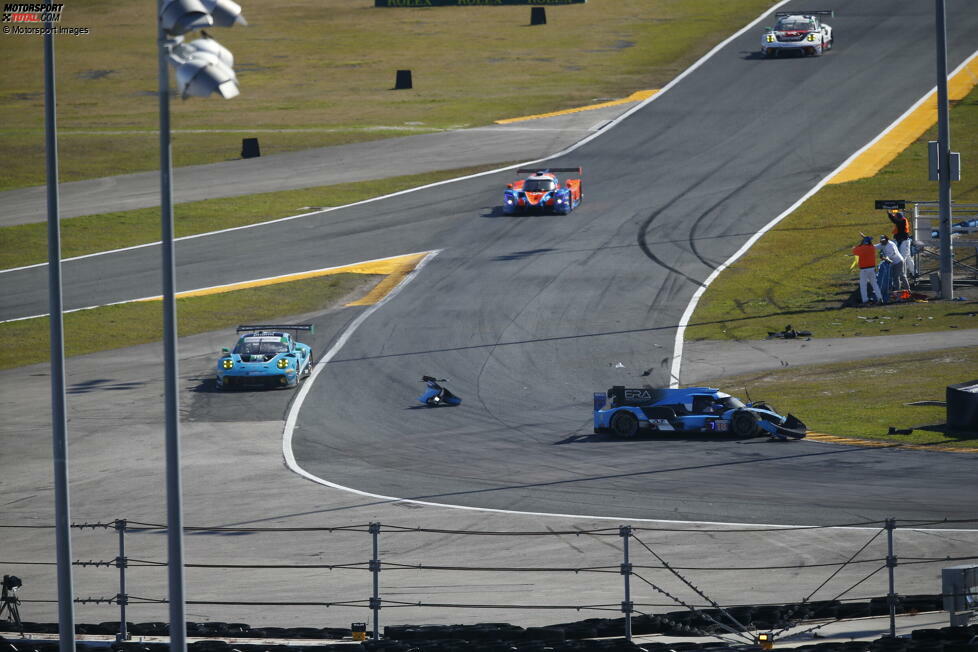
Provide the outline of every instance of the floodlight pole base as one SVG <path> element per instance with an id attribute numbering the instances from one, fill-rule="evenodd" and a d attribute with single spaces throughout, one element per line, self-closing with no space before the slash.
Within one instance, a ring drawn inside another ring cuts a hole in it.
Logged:
<path id="1" fill-rule="evenodd" d="M 975 615 L 975 611 L 964 611 L 962 612 L 949 612 L 949 625 L 952 627 L 965 627 L 969 625 L 971 620 Z"/>

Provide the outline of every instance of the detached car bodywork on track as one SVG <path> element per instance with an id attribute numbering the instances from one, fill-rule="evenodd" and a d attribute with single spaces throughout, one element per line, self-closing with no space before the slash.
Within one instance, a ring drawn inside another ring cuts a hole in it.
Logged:
<path id="1" fill-rule="evenodd" d="M 780 440 L 804 438 L 807 430 L 806 425 L 792 415 L 782 416 L 770 406 L 762 402 L 746 403 L 737 398 L 713 388 L 705 387 L 673 388 L 630 388 L 615 386 L 605 393 L 594 393 L 594 432 L 611 434 L 622 437 L 633 437 L 641 431 L 652 432 L 707 432 L 730 433 L 743 437 L 766 435 Z"/>
<path id="2" fill-rule="evenodd" d="M 233 350 L 223 349 L 223 356 L 217 361 L 216 384 L 219 389 L 251 387 L 293 387 L 312 370 L 313 359 L 311 347 L 296 340 L 291 332 L 304 331 L 313 332 L 313 325 L 242 325 L 237 327 L 237 332 L 241 334 Z"/>
<path id="3" fill-rule="evenodd" d="M 524 169 L 517 169 L 518 174 L 531 174 L 526 178 L 509 184 L 504 192 L 503 205 L 503 213 L 510 214 L 534 212 L 543 212 L 559 214 L 568 214 L 578 206 L 582 199 L 582 181 L 580 177 L 582 171 L 581 167 L 571 168 Z M 578 178 L 569 178 L 561 182 L 556 173 L 568 172 L 577 173 Z"/>
<path id="4" fill-rule="evenodd" d="M 812 11 L 776 12 L 777 21 L 773 27 L 766 28 L 761 40 L 761 54 L 766 57 L 778 56 L 783 52 L 799 52 L 805 56 L 820 56 L 833 47 L 833 29 L 821 20 L 822 16 L 833 16 L 834 12 L 830 10 Z"/>

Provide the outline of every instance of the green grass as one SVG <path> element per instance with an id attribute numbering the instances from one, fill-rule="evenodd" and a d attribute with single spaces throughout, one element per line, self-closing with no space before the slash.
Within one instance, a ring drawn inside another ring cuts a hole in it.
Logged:
<path id="1" fill-rule="evenodd" d="M 801 418 L 811 431 L 881 441 L 956 447 L 978 447 L 977 434 L 948 431 L 945 427 L 946 408 L 942 406 L 913 406 L 908 403 L 923 401 L 944 401 L 949 377 L 960 383 L 978 378 L 978 349 L 970 347 L 923 353 L 907 352 L 874 359 L 822 365 L 803 366 L 708 380 L 703 385 L 718 387 L 734 395 L 743 396 L 746 387 L 754 400 L 766 400 L 783 413 L 790 412 Z M 914 430 L 910 435 L 888 435 L 890 427 Z"/>
<path id="2" fill-rule="evenodd" d="M 180 337 L 227 328 L 243 323 L 270 320 L 327 309 L 354 293 L 361 294 L 383 277 L 358 274 L 338 274 L 289 283 L 287 292 L 282 291 L 283 285 L 272 285 L 207 296 L 177 299 L 178 331 Z M 63 320 L 64 345 L 66 356 L 80 355 L 158 341 L 162 340 L 162 301 L 143 302 L 113 305 L 65 314 Z M 0 337 L 21 343 L 18 347 L 5 347 L 0 353 L 0 370 L 50 361 L 49 319 L 44 317 L 0 324 Z"/>
<path id="3" fill-rule="evenodd" d="M 435 130 L 487 124 L 499 119 L 565 109 L 664 85 L 712 46 L 771 6 L 770 0 L 590 0 L 587 4 L 548 8 L 548 25 L 529 27 L 529 7 L 456 7 L 425 9 L 376 9 L 370 0 L 271 0 L 243 5 L 249 27 L 211 30 L 212 35 L 233 52 L 242 94 L 229 102 L 213 98 L 171 101 L 174 165 L 189 165 L 239 158 L 242 137 L 259 136 L 265 154 L 386 137 L 404 132 L 373 130 L 405 127 Z M 56 53 L 60 179 L 66 182 L 158 168 L 155 3 L 120 0 L 88 0 L 82 5 L 65 5 L 63 25 L 90 27 L 90 35 L 57 38 Z M 5 81 L 0 94 L 0 190 L 44 183 L 42 38 L 6 36 L 0 39 Z M 412 69 L 414 89 L 392 91 L 397 69 Z M 278 129 L 311 129 L 299 135 Z M 206 134 L 189 134 L 186 130 L 212 130 Z"/>
<path id="4" fill-rule="evenodd" d="M 936 200 L 936 183 L 927 180 L 927 140 L 936 140 L 936 128 L 918 140 L 873 178 L 826 186 L 765 235 L 736 263 L 717 277 L 703 295 L 686 332 L 686 339 L 763 339 L 769 332 L 782 330 L 788 323 L 798 330 L 809 330 L 818 338 L 938 331 L 954 328 L 978 328 L 978 301 L 972 299 L 952 302 L 934 300 L 869 308 L 842 308 L 843 301 L 857 288 L 857 272 L 850 271 L 851 249 L 858 243 L 861 231 L 875 236 L 891 232 L 892 226 L 884 212 L 874 210 L 874 199 L 903 198 L 917 200 Z M 951 109 L 952 149 L 960 152 L 963 160 L 978 160 L 978 88 Z M 952 186 L 953 200 L 958 203 L 978 203 L 978 177 L 972 174 Z M 959 245 L 956 250 L 959 259 L 975 264 L 975 250 Z"/>
<path id="5" fill-rule="evenodd" d="M 311 207 L 339 206 L 394 192 L 496 168 L 506 164 L 500 163 L 466 168 L 368 181 L 175 204 L 174 209 L 174 229 L 178 237 L 262 222 L 305 212 Z M 108 242 L 113 249 L 158 241 L 160 237 L 160 208 L 147 208 L 128 211 L 79 217 L 61 220 L 62 257 L 66 258 L 104 251 Z M 0 227 L 0 270 L 47 261 L 47 226 L 45 222 Z"/>

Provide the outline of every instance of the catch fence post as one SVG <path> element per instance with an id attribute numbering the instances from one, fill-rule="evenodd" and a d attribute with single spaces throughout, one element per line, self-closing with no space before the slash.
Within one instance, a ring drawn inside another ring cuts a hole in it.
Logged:
<path id="1" fill-rule="evenodd" d="M 379 595 L 379 575 L 380 571 L 379 544 L 380 523 L 370 523 L 368 531 L 372 534 L 372 558 L 369 563 L 369 570 L 371 571 L 373 580 L 373 593 L 368 604 L 373 613 L 373 640 L 379 640 L 379 614 L 381 607 L 381 601 Z"/>
<path id="2" fill-rule="evenodd" d="M 920 249 L 915 243 L 921 239 L 918 233 L 920 217 L 919 204 L 914 203 L 913 208 L 913 220 L 912 231 L 911 252 L 913 272 L 916 280 L 921 276 L 920 269 Z M 928 236 L 931 234 L 928 231 Z"/>
<path id="3" fill-rule="evenodd" d="M 895 592 L 895 568 L 897 565 L 897 558 L 894 554 L 894 531 L 896 527 L 896 522 L 894 518 L 889 518 L 885 520 L 885 527 L 887 531 L 887 540 L 888 552 L 886 560 L 886 565 L 888 569 L 888 576 L 889 588 L 887 598 L 888 608 L 890 623 L 890 631 L 889 635 L 892 639 L 896 637 L 896 628 L 895 621 L 896 615 L 897 595 Z"/>
<path id="4" fill-rule="evenodd" d="M 625 631 L 625 637 L 627 641 L 631 642 L 632 638 L 632 617 L 633 605 L 630 594 L 630 576 L 632 572 L 632 566 L 629 560 L 629 541 L 632 531 L 631 526 L 620 526 L 619 531 L 619 536 L 623 538 L 623 562 L 620 567 L 620 572 L 624 579 L 624 599 L 621 604 L 621 610 L 624 615 Z"/>
<path id="5" fill-rule="evenodd" d="M 124 519 L 115 519 L 114 526 L 118 533 L 118 555 L 116 558 L 116 565 L 119 570 L 119 592 L 117 595 L 117 601 L 120 611 L 120 620 L 119 631 L 116 637 L 117 642 L 127 641 L 130 638 L 127 630 L 127 610 L 128 598 L 126 584 L 126 575 L 127 561 L 125 549 L 125 533 L 128 522 Z"/>

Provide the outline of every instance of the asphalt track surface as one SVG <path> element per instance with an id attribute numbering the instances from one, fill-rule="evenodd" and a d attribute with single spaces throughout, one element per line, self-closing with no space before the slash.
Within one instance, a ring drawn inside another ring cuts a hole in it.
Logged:
<path id="1" fill-rule="evenodd" d="M 680 520 L 826 524 L 895 517 L 913 519 L 974 516 L 974 455 L 943 458 L 937 475 L 932 454 L 691 436 L 622 441 L 592 435 L 589 408 L 592 393 L 614 385 L 666 384 L 676 324 L 695 288 L 741 244 L 905 111 L 908 103 L 932 86 L 928 6 L 858 1 L 836 15 L 837 48 L 822 59 L 758 60 L 755 29 L 748 31 L 675 86 L 617 126 L 551 165 L 584 167 L 585 203 L 569 217 L 507 218 L 495 208 L 503 178 L 485 177 L 417 197 L 426 208 L 402 206 L 402 214 L 424 216 L 439 233 L 412 249 L 442 249 L 409 286 L 367 320 L 319 376 L 299 416 L 293 443 L 297 462 L 306 471 L 337 484 L 380 495 L 504 510 Z M 447 377 L 464 403 L 457 408 L 430 410 L 411 405 L 422 373 Z M 962 4 L 951 6 L 956 29 L 971 30 L 978 18 Z M 975 38 L 961 33 L 952 62 L 974 52 Z M 472 211 L 456 215 L 459 197 L 476 196 Z M 816 224 L 799 234 L 798 246 L 818 234 Z M 904 33 L 899 42 L 880 42 L 884 33 Z M 359 215 L 364 221 L 384 208 L 374 206 Z"/>
<path id="2" fill-rule="evenodd" d="M 320 479 L 369 494 L 500 510 L 630 518 L 723 522 L 832 524 L 893 517 L 925 520 L 974 516 L 975 455 L 942 456 L 936 475 L 934 454 L 690 435 L 621 441 L 591 434 L 591 393 L 615 385 L 668 384 L 675 328 L 691 296 L 710 272 L 933 87 L 932 8 L 919 2 L 861 1 L 847 4 L 834 19 L 837 45 L 826 57 L 764 60 L 757 53 L 758 28 L 748 30 L 624 121 L 548 166 L 583 166 L 585 201 L 570 216 L 504 216 L 499 209 L 500 189 L 514 174 L 510 171 L 459 180 L 437 187 L 303 218 L 181 241 L 177 251 L 178 290 L 202 287 L 417 251 L 439 251 L 408 285 L 367 318 L 316 378 L 298 416 L 292 442 L 298 467 Z M 65 263 L 65 309 L 158 294 L 157 248 L 147 247 Z M 46 307 L 44 267 L 7 273 L 1 314 L 6 318 L 43 313 Z M 978 46 L 978 14 L 960 1 L 948 3 L 951 70 Z M 414 403 L 422 373 L 445 377 L 464 402 L 459 408 L 428 410 Z M 798 247 L 818 233 L 815 224 L 798 234 Z M 222 420 L 231 405 L 214 405 L 212 418 Z"/>

